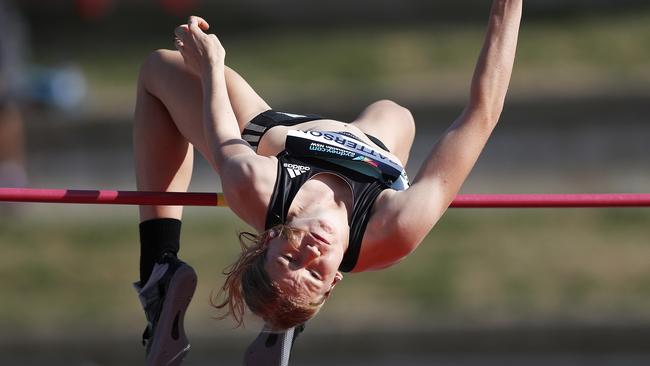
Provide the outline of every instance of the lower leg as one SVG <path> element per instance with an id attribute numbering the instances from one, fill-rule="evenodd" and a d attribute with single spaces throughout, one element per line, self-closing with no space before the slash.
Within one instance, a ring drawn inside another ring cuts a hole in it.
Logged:
<path id="1" fill-rule="evenodd" d="M 148 324 L 143 335 L 143 341 L 146 346 L 146 366 L 169 365 L 179 365 L 189 350 L 189 343 L 183 327 L 185 312 L 195 291 L 197 280 L 196 274 L 192 268 L 177 258 L 180 245 L 182 206 L 140 206 L 141 222 L 139 226 L 141 247 L 140 268 L 140 282 L 135 284 L 147 318 Z M 193 160 L 193 147 L 178 130 L 166 107 L 154 94 L 150 93 L 142 77 L 139 83 L 134 125 L 134 151 L 137 186 L 138 190 L 153 191 L 186 191 L 191 179 Z"/>
<path id="2" fill-rule="evenodd" d="M 148 92 L 144 85 L 139 85 L 133 134 L 134 142 L 134 153 L 137 189 L 144 191 L 186 191 L 191 179 L 193 164 L 193 146 L 180 134 L 165 107 L 156 97 Z M 171 218 L 180 219 L 182 215 L 182 206 L 140 206 L 140 220 L 144 221 L 155 218 Z"/>
<path id="3" fill-rule="evenodd" d="M 193 147 L 179 132 L 162 102 L 147 90 L 145 83 L 141 80 L 138 91 L 133 134 L 137 189 L 143 191 L 186 191 L 191 179 L 193 160 Z M 179 249 L 182 206 L 140 206 L 140 240 L 141 244 L 140 279 L 142 284 L 146 283 L 155 263 L 160 260 L 165 253 L 177 254 Z"/>

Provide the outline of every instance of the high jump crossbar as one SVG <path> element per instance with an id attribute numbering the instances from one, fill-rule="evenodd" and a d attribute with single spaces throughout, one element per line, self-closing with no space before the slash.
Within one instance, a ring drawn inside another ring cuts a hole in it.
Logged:
<path id="1" fill-rule="evenodd" d="M 50 203 L 95 204 L 130 205 L 206 206 L 227 207 L 227 203 L 222 193 L 168 192 L 98 190 L 50 189 L 14 188 L 0 188 L 0 202 L 27 202 Z M 547 208 L 612 207 L 650 207 L 650 194 L 625 194 L 616 193 L 612 194 L 459 194 L 449 207 L 462 208 Z"/>

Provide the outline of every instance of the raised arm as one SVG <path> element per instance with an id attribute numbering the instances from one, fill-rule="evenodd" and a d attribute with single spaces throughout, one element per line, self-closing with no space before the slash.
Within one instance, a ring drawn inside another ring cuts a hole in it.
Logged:
<path id="1" fill-rule="evenodd" d="M 434 146 L 408 190 L 394 193 L 381 202 L 377 202 L 376 211 L 378 227 L 390 228 L 386 235 L 393 244 L 398 243 L 395 256 L 404 256 L 414 250 L 449 206 L 474 165 L 499 119 L 503 106 L 513 67 L 522 11 L 522 0 L 494 0 L 492 6 L 486 38 L 476 67 L 471 85 L 469 101 L 463 112 Z M 377 262 L 383 261 L 378 257 Z"/>
<path id="2" fill-rule="evenodd" d="M 201 79 L 203 95 L 203 122 L 204 134 L 214 168 L 221 177 L 222 187 L 230 208 L 239 216 L 254 227 L 258 228 L 263 225 L 261 213 L 266 213 L 266 199 L 255 199 L 260 197 L 259 192 L 267 190 L 275 178 L 276 166 L 272 158 L 257 155 L 246 141 L 242 139 L 237 121 L 227 92 L 225 72 L 225 50 L 215 35 L 205 33 L 209 27 L 208 23 L 201 18 L 192 16 L 187 25 L 182 25 L 175 30 L 175 43 L 190 71 Z"/>
<path id="3" fill-rule="evenodd" d="M 522 8 L 522 0 L 495 0 L 493 3 L 486 38 L 472 80 L 469 101 L 461 116 L 456 120 L 435 145 L 414 180 L 411 195 L 428 202 L 428 207 L 435 217 L 439 217 L 447 208 L 459 191 L 461 186 L 472 169 L 501 115 L 514 63 Z"/>

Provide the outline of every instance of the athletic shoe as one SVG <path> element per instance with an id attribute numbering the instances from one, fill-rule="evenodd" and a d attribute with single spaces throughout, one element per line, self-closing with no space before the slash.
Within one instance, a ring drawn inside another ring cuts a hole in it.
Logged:
<path id="1" fill-rule="evenodd" d="M 165 254 L 160 262 L 155 264 L 149 279 L 143 287 L 139 281 L 134 284 L 145 312 L 148 323 L 143 334 L 143 344 L 146 348 L 146 366 L 179 366 L 191 347 L 190 346 L 183 327 L 185 313 L 195 291 L 197 280 L 196 274 L 192 267 L 181 261 L 173 254 Z"/>
<path id="2" fill-rule="evenodd" d="M 245 353 L 244 366 L 287 366 L 289 362 L 291 350 L 298 335 L 304 331 L 305 325 L 303 324 L 288 330 L 279 332 L 271 331 L 268 327 L 264 327 L 258 336 L 249 346 Z"/>

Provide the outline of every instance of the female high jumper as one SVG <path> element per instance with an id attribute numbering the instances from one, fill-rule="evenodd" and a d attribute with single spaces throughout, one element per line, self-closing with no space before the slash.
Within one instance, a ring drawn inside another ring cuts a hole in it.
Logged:
<path id="1" fill-rule="evenodd" d="M 404 172 L 415 133 L 415 123 L 409 110 L 387 99 L 370 104 L 353 122 L 342 122 L 315 115 L 292 114 L 273 110 L 240 75 L 225 65 L 226 52 L 215 34 L 208 34 L 209 24 L 197 16 L 174 30 L 176 51 L 162 50 L 153 52 L 145 61 L 139 75 L 134 131 L 134 146 L 137 188 L 143 191 L 186 191 L 191 179 L 195 147 L 220 176 L 225 197 L 232 211 L 257 232 L 240 234 L 243 250 L 240 258 L 229 269 L 215 306 L 241 323 L 245 308 L 262 318 L 270 329 L 288 329 L 304 323 L 317 313 L 345 273 L 384 269 L 398 263 L 415 250 L 449 206 L 477 160 L 501 114 L 514 63 L 523 0 L 493 0 L 486 38 L 473 77 L 466 108 L 436 143 L 411 183 Z M 147 365 L 178 365 L 189 349 L 182 319 L 196 287 L 196 274 L 190 266 L 178 259 L 182 206 L 140 206 L 140 280 L 136 285 L 149 323 L 143 337 L 147 348 Z"/>

